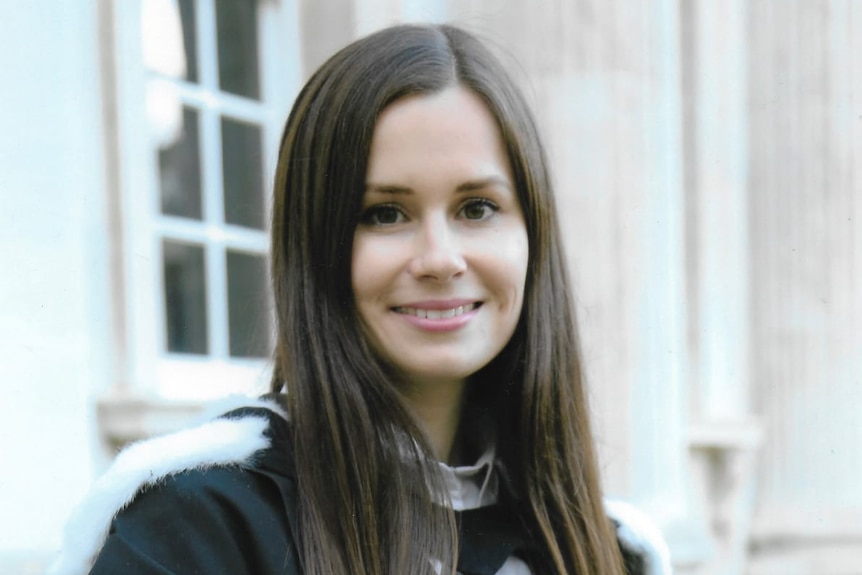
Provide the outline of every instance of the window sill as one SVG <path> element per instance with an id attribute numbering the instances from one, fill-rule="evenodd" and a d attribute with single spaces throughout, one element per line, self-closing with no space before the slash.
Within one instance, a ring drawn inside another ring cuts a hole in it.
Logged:
<path id="1" fill-rule="evenodd" d="M 692 424 L 689 429 L 689 445 L 692 450 L 699 451 L 742 451 L 753 452 L 758 450 L 763 440 L 763 431 L 761 422 L 754 418 L 741 418 L 736 420 L 718 421 L 699 421 Z"/>
<path id="2" fill-rule="evenodd" d="M 132 442 L 147 438 L 172 432 L 187 426 L 195 417 L 200 415 L 204 408 L 204 402 L 187 400 L 170 400 L 127 393 L 111 393 L 97 399 L 97 413 L 99 428 L 102 436 L 113 448 L 120 448 Z"/>

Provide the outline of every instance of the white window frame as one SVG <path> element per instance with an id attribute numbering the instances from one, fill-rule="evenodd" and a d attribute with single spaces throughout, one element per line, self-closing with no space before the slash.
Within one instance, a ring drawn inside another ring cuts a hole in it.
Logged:
<path id="1" fill-rule="evenodd" d="M 117 68 L 118 151 L 124 239 L 122 270 L 125 286 L 126 332 L 127 380 L 116 384 L 134 395 L 169 400 L 203 401 L 233 393 L 256 393 L 266 388 L 269 377 L 269 359 L 230 358 L 228 346 L 225 247 L 267 255 L 268 233 L 234 226 L 187 221 L 160 213 L 158 149 L 151 139 L 146 111 L 146 89 L 152 74 L 144 68 L 140 19 L 143 0 L 114 0 L 114 10 Z M 198 40 L 198 84 L 179 83 L 181 100 L 198 109 L 202 168 L 202 202 L 203 222 L 220 221 L 222 212 L 220 137 L 220 116 L 225 115 L 238 120 L 250 120 L 262 128 L 264 196 L 269 207 L 269 189 L 275 168 L 279 136 L 300 82 L 300 48 L 297 7 L 294 0 L 259 0 L 259 31 L 260 102 L 224 93 L 217 94 L 218 76 L 216 59 L 202 56 L 216 50 L 214 0 L 196 0 L 196 21 Z M 209 354 L 199 356 L 167 352 L 164 312 L 161 243 L 164 236 L 206 245 L 207 314 Z"/>

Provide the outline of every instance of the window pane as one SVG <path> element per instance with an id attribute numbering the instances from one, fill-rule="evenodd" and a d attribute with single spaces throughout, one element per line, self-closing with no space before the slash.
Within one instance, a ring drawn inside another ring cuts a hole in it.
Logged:
<path id="1" fill-rule="evenodd" d="M 204 354 L 208 352 L 204 250 L 202 246 L 193 245 L 164 240 L 163 245 L 165 317 L 167 332 L 167 350 L 173 352 Z"/>
<path id="2" fill-rule="evenodd" d="M 266 261 L 264 256 L 228 250 L 227 257 L 229 327 L 230 356 L 239 357 L 267 357 L 270 353 L 271 347 L 268 281 L 266 271 Z"/>
<path id="3" fill-rule="evenodd" d="M 185 107 L 183 111 L 183 130 L 180 139 L 169 146 L 160 150 L 159 155 L 161 198 L 161 211 L 165 214 L 200 220 L 202 216 L 201 203 L 200 153 L 199 148 L 198 113 L 192 108 Z"/>
<path id="4" fill-rule="evenodd" d="M 222 91 L 259 100 L 257 2 L 253 0 L 216 0 L 216 9 L 218 54 L 219 84 Z"/>
<path id="5" fill-rule="evenodd" d="M 261 230 L 265 228 L 265 220 L 262 175 L 262 134 L 259 126 L 222 117 L 222 155 L 225 222 Z"/>
<path id="6" fill-rule="evenodd" d="M 198 83 L 197 54 L 195 20 L 195 0 L 180 0 L 179 5 L 181 18 L 187 69 L 186 80 L 194 83 Z"/>

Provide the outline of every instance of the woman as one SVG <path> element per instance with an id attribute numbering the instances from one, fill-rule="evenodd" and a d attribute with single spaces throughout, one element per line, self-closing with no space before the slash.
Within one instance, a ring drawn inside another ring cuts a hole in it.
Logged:
<path id="1" fill-rule="evenodd" d="M 602 503 L 565 263 L 546 163 L 537 131 L 523 98 L 494 57 L 472 36 L 454 27 L 400 26 L 361 39 L 334 55 L 308 81 L 292 109 L 281 144 L 273 203 L 272 268 L 278 332 L 271 396 L 259 404 L 249 404 L 201 427 L 136 445 L 121 454 L 90 500 L 102 507 L 79 512 L 54 572 L 135 573 L 302 573 L 307 575 L 373 573 L 621 574 L 665 572 L 661 542 L 637 534 L 638 523 L 611 522 Z"/>

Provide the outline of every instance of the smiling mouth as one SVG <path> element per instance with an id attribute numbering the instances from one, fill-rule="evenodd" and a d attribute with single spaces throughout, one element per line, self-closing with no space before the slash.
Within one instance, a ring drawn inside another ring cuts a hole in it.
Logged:
<path id="1" fill-rule="evenodd" d="M 478 308 L 482 304 L 479 302 L 475 302 L 470 304 L 455 307 L 448 309 L 438 309 L 434 310 L 417 308 L 403 307 L 397 307 L 392 309 L 397 313 L 416 316 L 420 318 L 433 320 L 438 319 L 445 319 L 457 317 Z"/>

